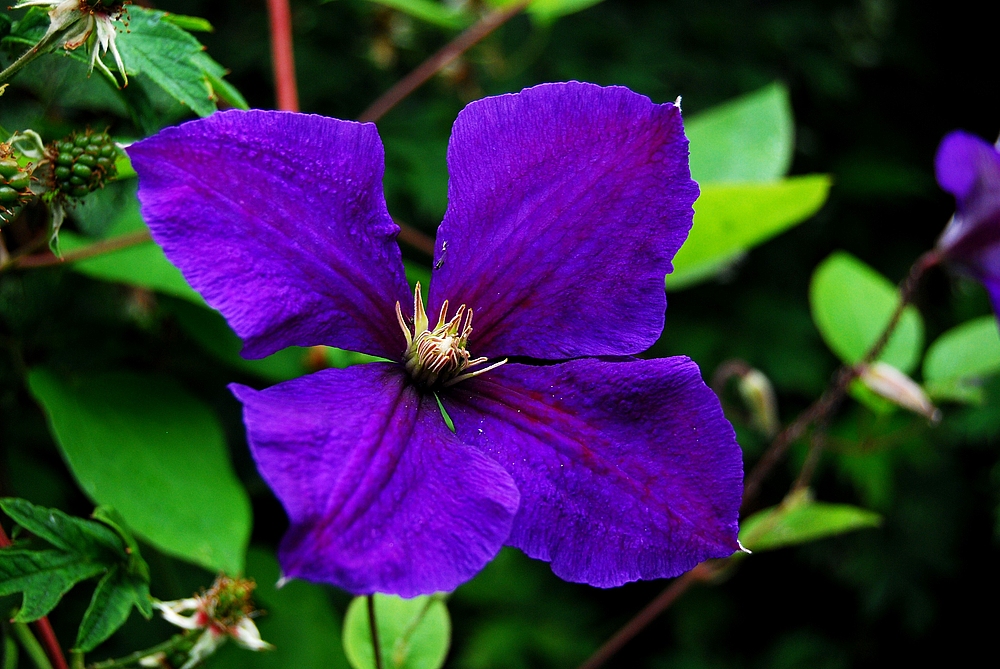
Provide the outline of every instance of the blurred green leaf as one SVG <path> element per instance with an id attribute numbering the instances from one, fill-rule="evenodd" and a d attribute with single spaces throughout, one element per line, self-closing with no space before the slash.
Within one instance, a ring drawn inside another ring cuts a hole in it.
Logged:
<path id="1" fill-rule="evenodd" d="M 186 282 L 178 269 L 167 260 L 160 247 L 150 240 L 74 262 L 72 266 L 74 270 L 96 279 L 127 284 L 180 297 L 203 306 L 205 301 Z M 139 212 L 138 201 L 133 197 L 121 211 L 109 230 L 104 241 L 148 231 Z M 68 231 L 60 233 L 60 243 L 64 254 L 85 249 L 97 242 Z"/>
<path id="2" fill-rule="evenodd" d="M 432 0 L 369 0 L 376 4 L 402 12 L 418 19 L 446 29 L 460 29 L 468 25 L 473 21 L 470 14 L 455 6 L 451 6 Z"/>
<path id="3" fill-rule="evenodd" d="M 533 0 L 525 10 L 533 19 L 544 23 L 548 23 L 560 17 L 581 11 L 602 2 L 602 0 Z M 493 7 L 504 7 L 513 4 L 521 0 L 487 0 Z"/>
<path id="4" fill-rule="evenodd" d="M 976 403 L 983 401 L 983 393 L 980 385 L 981 379 L 1000 372 L 1000 330 L 995 317 L 991 315 L 972 320 L 948 330 L 931 344 L 924 359 L 923 372 L 927 392 L 934 398 Z"/>
<path id="5" fill-rule="evenodd" d="M 28 375 L 31 392 L 44 409 L 54 435 L 71 470 L 83 490 L 95 502 L 115 506 L 135 532 L 165 552 L 211 569 L 234 574 L 240 572 L 251 523 L 249 499 L 231 469 L 222 430 L 212 412 L 169 377 L 123 373 L 107 373 L 66 380 L 45 369 L 35 369 Z"/>
<path id="6" fill-rule="evenodd" d="M 192 16 L 170 13 L 163 13 L 162 20 L 169 22 L 187 31 L 194 32 L 214 32 L 214 28 L 210 22 L 203 18 Z"/>
<path id="7" fill-rule="evenodd" d="M 823 261 L 815 270 L 810 286 L 810 303 L 813 319 L 825 342 L 844 363 L 853 364 L 860 362 L 882 334 L 898 304 L 899 294 L 893 284 L 873 269 L 848 253 L 836 252 Z M 923 322 L 917 310 L 910 305 L 904 312 L 894 332 L 879 359 L 906 373 L 911 372 L 918 363 L 923 341 Z"/>
<path id="8" fill-rule="evenodd" d="M 254 592 L 254 600 L 265 610 L 265 614 L 255 620 L 263 639 L 275 646 L 275 650 L 267 652 L 251 652 L 229 643 L 204 664 L 209 669 L 345 669 L 349 666 L 340 642 L 340 619 L 330 601 L 328 588 L 296 579 L 278 588 L 277 584 L 281 575 L 279 565 L 271 553 L 259 548 L 251 548 L 246 558 L 246 575 L 256 581 L 258 587 Z"/>
<path id="9" fill-rule="evenodd" d="M 809 175 L 789 178 L 772 184 L 747 184 L 702 185 L 700 198 L 695 203 L 694 223 L 690 235 L 674 258 L 674 271 L 666 279 L 667 289 L 677 289 L 689 286 L 708 278 L 727 266 L 739 255 L 812 216 L 826 201 L 831 182 L 827 175 Z"/>
<path id="10" fill-rule="evenodd" d="M 781 505 L 757 512 L 741 523 L 740 542 L 751 551 L 764 551 L 808 542 L 860 529 L 879 526 L 882 518 L 877 513 L 849 505 L 815 502 L 807 490 L 791 494 Z"/>
<path id="11" fill-rule="evenodd" d="M 786 174 L 790 166 L 794 147 L 794 122 L 787 89 L 781 83 L 774 83 L 766 87 L 717 106 L 699 114 L 685 123 L 685 130 L 690 142 L 690 162 L 692 177 L 701 184 L 725 182 L 769 182 L 778 180 Z"/>
<path id="12" fill-rule="evenodd" d="M 374 607 L 383 667 L 387 669 L 437 669 L 443 665 L 450 643 L 450 621 L 444 601 L 439 596 L 421 596 L 410 599 L 403 599 L 395 596 L 376 594 Z M 368 610 L 368 598 L 358 596 L 350 603 L 344 621 L 343 642 L 347 658 L 354 669 L 375 669 Z"/>

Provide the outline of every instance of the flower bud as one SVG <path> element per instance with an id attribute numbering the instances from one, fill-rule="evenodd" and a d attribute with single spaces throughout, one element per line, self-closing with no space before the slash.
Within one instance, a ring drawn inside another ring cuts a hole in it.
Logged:
<path id="1" fill-rule="evenodd" d="M 932 403 L 922 387 L 905 374 L 896 368 L 884 362 L 876 362 L 863 368 L 860 374 L 859 378 L 868 389 L 899 406 L 927 417 L 932 422 L 937 423 L 940 419 L 940 412 Z"/>
<path id="2" fill-rule="evenodd" d="M 760 371 L 756 369 L 751 369 L 739 377 L 738 389 L 750 412 L 751 425 L 766 436 L 771 437 L 777 433 L 779 425 L 776 395 L 772 385 L 768 378 Z"/>

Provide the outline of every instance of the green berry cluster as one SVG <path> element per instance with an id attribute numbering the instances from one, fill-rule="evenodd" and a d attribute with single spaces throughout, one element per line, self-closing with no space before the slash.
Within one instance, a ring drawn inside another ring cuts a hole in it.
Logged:
<path id="1" fill-rule="evenodd" d="M 34 194 L 29 190 L 31 166 L 21 167 L 6 144 L 0 144 L 0 213 L 7 213 L 28 200 Z"/>
<path id="2" fill-rule="evenodd" d="M 95 133 L 89 130 L 81 133 L 73 133 L 63 140 L 50 146 L 49 156 L 53 164 L 52 176 L 53 180 L 52 190 L 68 197 L 79 198 L 104 185 L 107 179 L 116 175 L 115 161 L 117 150 L 110 137 L 105 133 Z"/>

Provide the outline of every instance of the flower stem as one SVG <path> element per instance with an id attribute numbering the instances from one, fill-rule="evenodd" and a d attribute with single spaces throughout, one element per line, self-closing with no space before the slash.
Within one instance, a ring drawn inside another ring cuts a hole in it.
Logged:
<path id="1" fill-rule="evenodd" d="M 0 623 L 0 629 L 2 629 L 3 639 L 3 669 L 18 669 L 19 652 L 16 641 L 13 635 L 9 624 L 4 621 Z"/>
<path id="2" fill-rule="evenodd" d="M 189 641 L 187 634 L 178 634 L 166 641 L 144 650 L 137 651 L 121 658 L 107 660 L 89 665 L 87 669 L 114 669 L 131 666 L 137 663 L 143 658 L 159 653 L 167 653 L 174 650 Z"/>
<path id="3" fill-rule="evenodd" d="M 29 626 L 25 623 L 12 622 L 11 626 L 18 640 L 37 669 L 54 669 L 46 654 L 42 646 L 31 632 Z"/>
<path id="4" fill-rule="evenodd" d="M 397 83 L 368 107 L 357 119 L 363 122 L 372 122 L 377 121 L 401 101 L 442 69 L 458 58 L 466 51 L 522 11 L 530 4 L 531 0 L 522 0 L 506 8 L 488 13 Z"/>
<path id="5" fill-rule="evenodd" d="M 44 36 L 33 46 L 26 51 L 16 60 L 9 66 L 0 73 L 0 84 L 2 84 L 10 79 L 20 71 L 20 70 L 39 56 L 48 51 L 49 47 L 61 37 L 64 31 L 58 30 Z"/>
<path id="6" fill-rule="evenodd" d="M 268 7 L 273 67 L 277 105 L 278 109 L 288 111 L 299 111 L 299 107 L 294 59 L 292 25 L 289 0 L 268 0 Z"/>
<path id="7" fill-rule="evenodd" d="M 375 669 L 383 669 L 380 643 L 377 628 L 374 601 L 374 595 L 367 595 L 368 613 L 369 622 Z"/>
<path id="8" fill-rule="evenodd" d="M 34 268 L 54 266 L 81 260 L 130 247 L 151 241 L 149 233 L 145 231 L 139 231 L 100 241 L 79 250 L 65 253 L 61 258 L 49 253 L 34 255 L 15 255 L 6 263 L 0 265 L 0 272 L 10 269 L 19 268 Z"/>

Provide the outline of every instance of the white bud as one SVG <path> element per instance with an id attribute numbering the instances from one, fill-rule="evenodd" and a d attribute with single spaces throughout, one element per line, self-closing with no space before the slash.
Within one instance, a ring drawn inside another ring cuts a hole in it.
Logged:
<path id="1" fill-rule="evenodd" d="M 922 387 L 905 374 L 896 368 L 884 362 L 876 362 L 861 369 L 859 377 L 866 387 L 875 393 L 899 406 L 924 416 L 936 424 L 940 419 L 940 412 L 932 403 Z"/>

